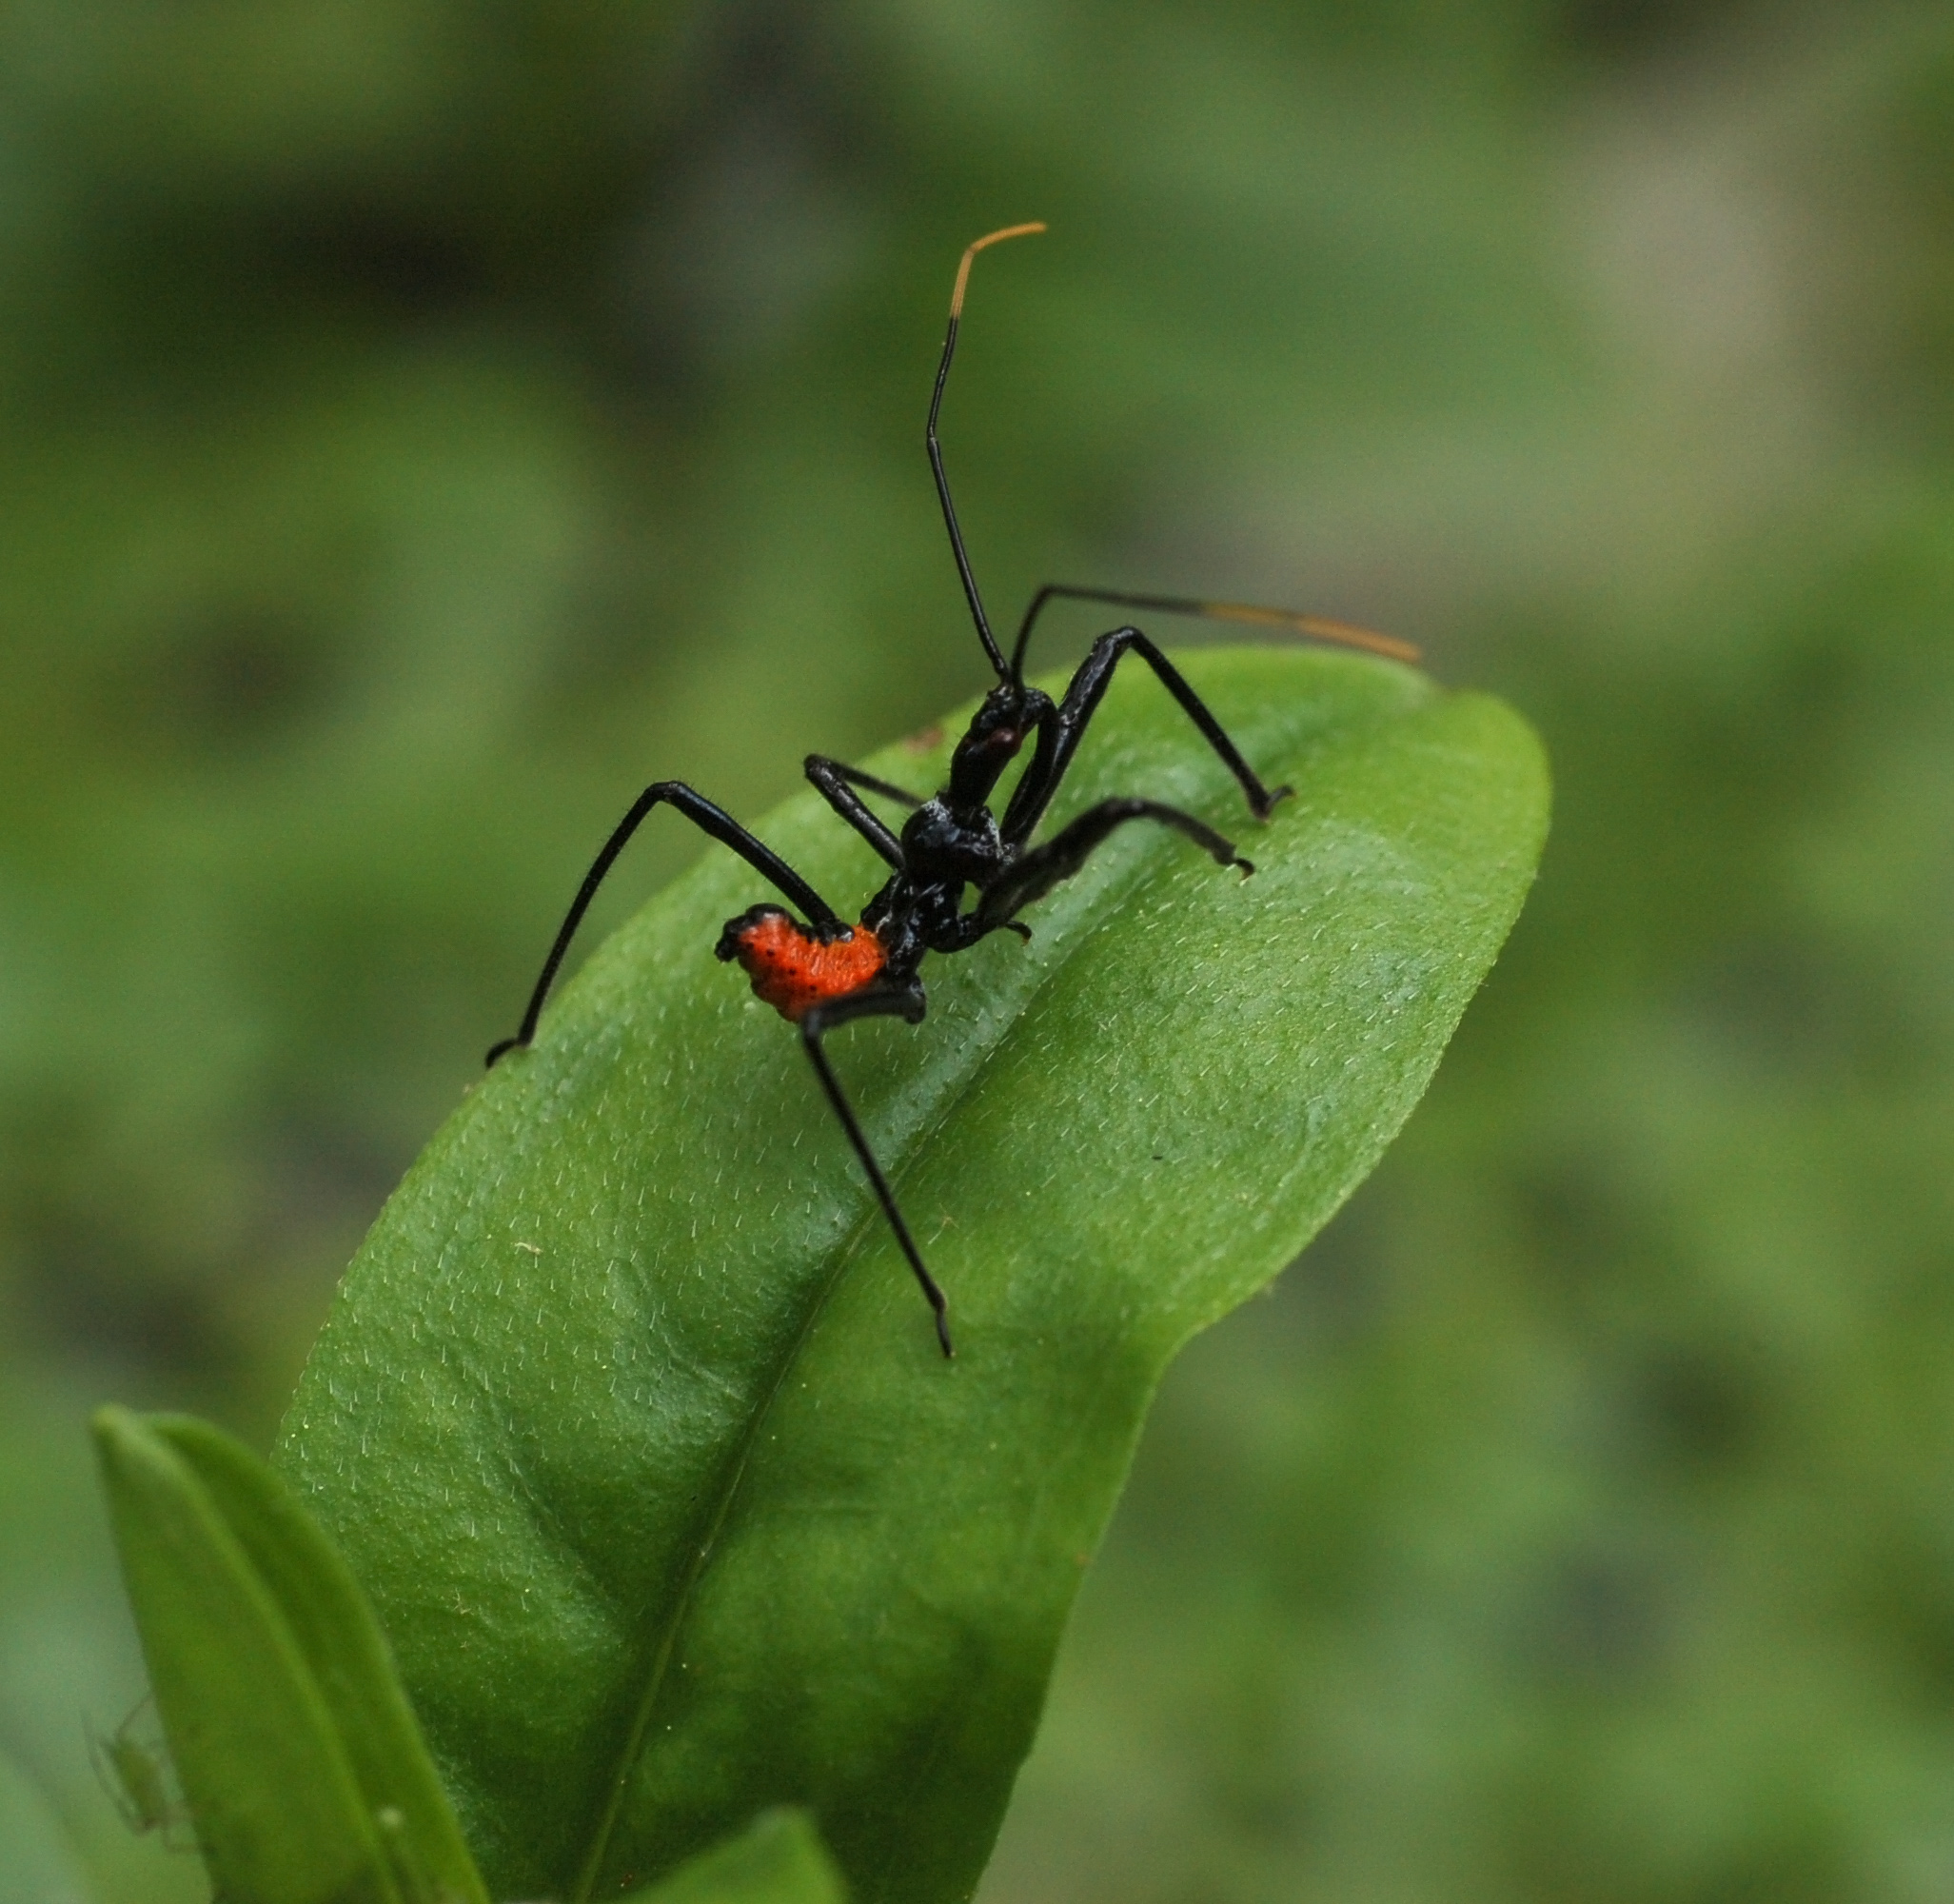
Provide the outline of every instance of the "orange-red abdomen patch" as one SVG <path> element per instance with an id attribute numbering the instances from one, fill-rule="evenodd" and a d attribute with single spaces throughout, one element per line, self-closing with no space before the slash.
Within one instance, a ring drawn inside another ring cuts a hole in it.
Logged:
<path id="1" fill-rule="evenodd" d="M 782 910 L 773 907 L 757 908 L 742 918 L 729 922 L 721 942 L 721 956 L 734 958 L 748 975 L 756 996 L 796 1022 L 814 1005 L 858 990 L 880 973 L 887 960 L 884 948 L 871 928 L 857 925 L 837 938 L 824 940 L 808 931 Z"/>

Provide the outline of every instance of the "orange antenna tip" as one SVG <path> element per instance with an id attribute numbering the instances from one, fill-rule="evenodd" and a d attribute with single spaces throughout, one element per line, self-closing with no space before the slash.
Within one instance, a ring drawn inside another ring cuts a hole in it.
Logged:
<path id="1" fill-rule="evenodd" d="M 1048 228 L 1042 220 L 1015 225 L 993 231 L 973 242 L 963 252 L 957 277 L 950 307 L 950 315 L 953 320 L 959 318 L 973 259 L 977 252 L 995 244 L 1024 235 L 1043 233 Z"/>
<path id="2" fill-rule="evenodd" d="M 1199 605 L 1202 614 L 1217 619 L 1287 627 L 1305 634 L 1412 664 L 1421 659 L 1421 651 L 1414 644 L 1355 625 L 1290 611 L 1242 604 L 1206 603 Z"/>

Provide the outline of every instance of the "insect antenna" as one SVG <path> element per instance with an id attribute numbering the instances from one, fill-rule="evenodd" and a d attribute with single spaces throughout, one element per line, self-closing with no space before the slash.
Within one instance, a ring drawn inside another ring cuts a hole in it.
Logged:
<path id="1" fill-rule="evenodd" d="M 996 230 L 973 242 L 962 254 L 954 288 L 945 343 L 936 378 L 926 428 L 926 443 L 938 493 L 962 585 L 979 639 L 1000 681 L 1011 680 L 1003 656 L 994 638 L 962 539 L 943 465 L 938 432 L 939 411 L 956 346 L 967 283 L 975 254 L 992 245 L 1019 236 L 1043 232 L 1048 228 L 1041 222 L 1029 222 Z"/>
<path id="2" fill-rule="evenodd" d="M 1056 598 L 1086 601 L 1202 618 L 1281 627 L 1315 638 L 1412 664 L 1420 660 L 1421 650 L 1411 643 L 1352 625 L 1276 607 L 1049 583 L 1039 588 L 1029 605 L 1019 628 L 1012 659 L 1011 678 L 1021 684 L 1025 655 L 1035 622 L 1048 602 Z"/>

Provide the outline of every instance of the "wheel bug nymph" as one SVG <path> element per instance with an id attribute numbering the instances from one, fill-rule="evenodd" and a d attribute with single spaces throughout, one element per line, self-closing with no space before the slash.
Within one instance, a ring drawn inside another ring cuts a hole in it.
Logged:
<path id="1" fill-rule="evenodd" d="M 1042 585 L 1029 603 L 1008 661 L 993 633 L 967 554 L 945 474 L 937 430 L 972 262 L 987 246 L 1046 228 L 1032 222 L 997 230 L 972 243 L 959 263 L 924 437 L 944 523 L 975 630 L 997 680 L 953 751 L 948 784 L 927 799 L 823 755 L 808 756 L 804 773 L 829 804 L 892 868 L 852 926 L 792 868 L 724 811 L 681 782 L 658 782 L 641 792 L 592 863 L 551 946 L 517 1034 L 491 1048 L 486 1062 L 531 1041 L 556 973 L 593 895 L 632 835 L 654 807 L 667 803 L 742 858 L 805 918 L 765 902 L 726 922 L 715 953 L 745 970 L 755 994 L 799 1028 L 804 1050 L 931 1309 L 944 1357 L 954 1354 L 944 1296 L 928 1269 L 823 1046 L 827 1033 L 860 1017 L 892 1016 L 917 1025 L 927 1012 L 919 968 L 926 955 L 963 952 L 998 929 L 1031 937 L 1017 915 L 1075 873 L 1117 828 L 1143 820 L 1178 832 L 1243 877 L 1254 870 L 1228 840 L 1194 815 L 1140 795 L 1101 800 L 1036 845 L 1031 840 L 1063 781 L 1119 660 L 1131 652 L 1143 659 L 1240 784 L 1253 816 L 1262 822 L 1292 789 L 1266 786 L 1181 673 L 1138 627 L 1125 624 L 1098 637 L 1058 701 L 1024 682 L 1024 658 L 1036 622 L 1050 601 L 1064 599 L 1272 625 L 1413 661 L 1411 645 L 1338 623 L 1275 609 L 1059 584 Z M 1029 742 L 1032 755 L 997 818 L 991 807 L 999 780 Z M 868 807 L 865 793 L 908 810 L 898 833 Z"/>

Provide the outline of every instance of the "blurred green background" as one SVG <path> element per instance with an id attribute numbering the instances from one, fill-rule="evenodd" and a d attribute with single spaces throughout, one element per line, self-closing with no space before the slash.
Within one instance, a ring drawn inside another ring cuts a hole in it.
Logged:
<path id="1" fill-rule="evenodd" d="M 1954 10 L 1633 0 L 879 0 L 636 8 L 587 0 L 11 0 L 0 12 L 0 1755 L 49 1797 L 108 1898 L 159 1904 L 200 1895 L 194 1861 L 128 1835 L 89 1774 L 83 1727 L 112 1728 L 142 1690 L 79 1426 L 98 1399 L 202 1410 L 265 1446 L 339 1269 L 395 1178 L 513 1020 L 578 871 L 644 780 L 682 775 L 749 816 L 793 787 L 803 752 L 860 753 L 984 684 L 928 488 L 919 430 L 957 251 L 997 224 L 1052 222 L 979 266 L 944 436 L 977 565 L 999 620 L 1048 577 L 1286 602 L 1419 639 L 1440 678 L 1505 692 L 1542 727 L 1557 764 L 1557 825 L 1537 894 L 1430 1097 L 1383 1169 L 1275 1292 L 1197 1344 L 1173 1376 L 1078 1617 L 982 1904 L 1944 1899 L 1954 1894 Z M 600 910 L 612 922 L 699 850 L 681 827 L 652 828 Z M 1076 609 L 1049 624 L 1052 664 L 1095 631 Z"/>

